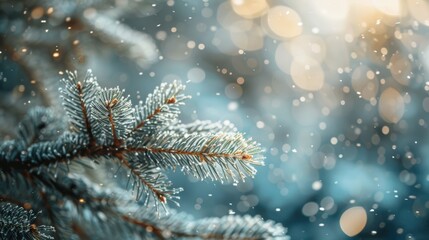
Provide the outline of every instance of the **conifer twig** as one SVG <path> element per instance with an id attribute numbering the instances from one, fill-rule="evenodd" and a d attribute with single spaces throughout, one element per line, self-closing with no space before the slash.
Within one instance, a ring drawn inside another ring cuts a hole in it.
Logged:
<path id="1" fill-rule="evenodd" d="M 263 165 L 262 150 L 256 142 L 246 138 L 229 123 L 196 122 L 191 124 L 181 124 L 177 118 L 180 112 L 179 108 L 188 97 L 182 93 L 184 86 L 177 82 L 161 85 L 142 103 L 133 108 L 130 101 L 119 88 L 101 89 L 90 70 L 83 79 L 78 79 L 77 72 L 67 72 L 67 78 L 62 80 L 64 87 L 60 90 L 70 127 L 64 127 L 61 120 L 55 117 L 50 109 L 37 108 L 29 112 L 19 125 L 18 139 L 0 142 L 0 185 L 8 195 L 18 194 L 11 190 L 10 181 L 17 179 L 17 183 L 38 194 L 37 206 L 46 210 L 45 221 L 49 222 L 58 230 L 54 233 L 57 238 L 75 236 L 88 240 L 95 230 L 74 220 L 80 217 L 109 232 L 113 237 L 114 233 L 109 224 L 115 225 L 118 234 L 122 237 L 131 236 L 136 233 L 154 236 L 160 239 L 171 238 L 230 239 L 264 239 L 268 237 L 284 239 L 286 229 L 269 221 L 264 221 L 258 217 L 240 216 L 194 220 L 174 214 L 161 215 L 158 208 L 160 204 L 169 213 L 167 202 L 175 203 L 182 188 L 173 188 L 164 171 L 170 169 L 180 169 L 185 173 L 202 180 L 208 178 L 222 182 L 230 180 L 238 181 L 256 174 L 255 165 Z M 128 181 L 132 180 L 132 190 L 135 194 L 135 200 L 131 202 L 130 196 L 124 198 L 120 192 L 129 188 L 120 183 L 111 189 L 102 190 L 98 185 L 82 176 L 78 178 L 70 170 L 75 164 L 88 165 L 88 161 L 119 164 L 127 173 Z M 38 232 L 39 227 L 29 226 L 34 236 L 46 236 Z M 140 216 L 130 216 L 131 209 L 140 211 Z M 107 225 L 106 218 L 110 220 Z"/>

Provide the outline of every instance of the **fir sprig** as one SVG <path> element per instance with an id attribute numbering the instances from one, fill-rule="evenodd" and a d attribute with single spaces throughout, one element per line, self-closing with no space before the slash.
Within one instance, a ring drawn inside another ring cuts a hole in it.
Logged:
<path id="1" fill-rule="evenodd" d="M 0 239 L 33 239 L 42 240 L 53 239 L 50 232 L 55 232 L 54 228 L 49 226 L 39 225 L 35 224 L 36 214 L 34 214 L 32 210 L 26 210 L 22 207 L 10 203 L 4 202 L 0 202 Z"/>
<path id="2" fill-rule="evenodd" d="M 284 238 L 285 228 L 256 217 L 248 217 L 233 216 L 222 218 L 214 218 L 198 221 L 177 218 L 176 214 L 164 215 L 159 213 L 159 206 L 168 211 L 167 202 L 177 203 L 182 188 L 174 188 L 167 178 L 165 170 L 178 169 L 198 179 L 209 179 L 223 182 L 230 181 L 242 181 L 248 176 L 253 177 L 256 173 L 255 165 L 263 165 L 262 151 L 259 144 L 239 133 L 233 125 L 228 122 L 199 121 L 182 125 L 178 119 L 180 108 L 189 97 L 183 93 L 185 86 L 178 82 L 161 85 L 143 102 L 134 107 L 128 97 L 123 96 L 123 90 L 118 88 L 102 89 L 98 84 L 95 78 L 90 71 L 82 78 L 75 72 L 66 72 L 67 77 L 62 80 L 64 85 L 60 90 L 63 105 L 68 117 L 66 127 L 63 119 L 54 116 L 51 109 L 37 108 L 29 112 L 18 127 L 18 139 L 0 142 L 0 198 L 4 193 L 8 196 L 29 199 L 40 199 L 31 205 L 37 209 L 44 209 L 47 217 L 56 230 L 55 237 L 77 238 L 86 239 L 100 232 L 82 223 L 89 222 L 96 226 L 101 226 L 110 237 L 131 237 L 138 233 L 144 238 L 154 236 L 158 238 L 249 239 Z M 99 167 L 119 164 L 119 170 L 127 175 L 127 187 L 120 183 L 110 184 L 108 188 L 103 188 L 85 178 L 70 171 L 77 164 L 85 168 L 92 162 L 100 163 Z M 24 195 L 25 190 L 16 193 L 12 190 L 17 187 L 30 190 L 38 197 Z M 131 189 L 132 194 L 122 194 L 127 189 Z M 139 211 L 138 215 L 129 215 L 134 211 Z"/>

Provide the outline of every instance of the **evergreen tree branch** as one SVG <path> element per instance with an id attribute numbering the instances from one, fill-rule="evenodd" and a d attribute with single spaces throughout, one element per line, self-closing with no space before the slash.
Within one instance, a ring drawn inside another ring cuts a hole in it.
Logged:
<path id="1" fill-rule="evenodd" d="M 111 128 L 113 140 L 113 144 L 114 146 L 118 146 L 121 144 L 120 140 L 119 140 L 116 132 L 115 123 L 113 118 L 112 107 L 113 107 L 117 104 L 118 100 L 115 98 L 108 101 L 106 101 L 105 106 L 107 110 L 108 114 L 108 118 Z"/>
<path id="2" fill-rule="evenodd" d="M 208 178 L 221 181 L 228 180 L 243 180 L 246 175 L 253 176 L 256 172 L 252 165 L 263 165 L 263 158 L 259 156 L 261 150 L 258 144 L 249 139 L 244 139 L 243 135 L 239 133 L 193 134 L 177 134 L 170 132 L 163 132 L 155 139 L 151 139 L 146 142 L 140 140 L 136 140 L 136 145 L 140 144 L 140 147 L 130 147 L 126 150 L 132 152 L 142 153 L 137 156 L 142 161 L 150 160 L 153 164 L 167 168 L 175 169 L 178 166 L 183 167 L 186 172 L 201 180 Z"/>
<path id="3" fill-rule="evenodd" d="M 255 174 L 256 170 L 253 165 L 263 165 L 262 151 L 258 144 L 246 138 L 229 123 L 196 122 L 189 124 L 180 124 L 177 118 L 180 112 L 179 107 L 188 96 L 182 94 L 183 86 L 176 82 L 162 85 L 144 103 L 132 109 L 130 101 L 119 88 L 101 89 L 90 71 L 82 81 L 77 81 L 77 74 L 68 72 L 68 78 L 62 80 L 65 86 L 61 91 L 65 109 L 73 126 L 70 131 L 51 126 L 60 126 L 48 109 L 37 109 L 30 113 L 19 125 L 19 139 L 0 142 L 0 174 L 2 186 L 15 177 L 21 183 L 30 184 L 29 188 L 40 196 L 38 207 L 45 209 L 50 222 L 54 223 L 58 236 L 70 238 L 74 237 L 89 238 L 95 230 L 78 222 L 90 222 L 112 236 L 128 237 L 136 233 L 154 235 L 159 238 L 244 239 L 264 239 L 268 237 L 284 237 L 285 231 L 282 227 L 275 227 L 272 222 L 250 217 L 213 218 L 200 221 L 159 215 L 158 206 L 163 206 L 166 210 L 166 201 L 174 201 L 182 188 L 172 188 L 163 170 L 180 168 L 186 173 L 202 180 L 208 178 L 221 181 L 238 181 Z M 105 161 L 116 160 L 126 171 L 137 201 L 130 202 L 129 198 L 122 199 L 116 195 L 124 188 L 113 187 L 111 191 L 102 191 L 98 186 L 82 177 L 79 179 L 65 168 L 72 162 L 85 163 L 85 161 Z M 128 214 L 141 206 L 145 206 L 146 210 L 142 210 L 142 216 L 133 217 Z M 0 194 L 5 191 L 7 195 L 10 190 L 1 190 Z M 115 225 L 115 232 L 110 228 Z"/>
<path id="4" fill-rule="evenodd" d="M 125 220 L 145 228 L 150 228 L 155 235 L 160 239 L 169 238 L 210 239 L 223 239 L 246 240 L 253 240 L 272 239 L 283 240 L 290 239 L 285 235 L 288 230 L 270 220 L 265 221 L 259 216 L 252 217 L 247 215 L 243 216 L 230 215 L 219 218 L 194 219 L 186 213 L 179 213 L 172 210 L 170 214 L 156 217 L 157 212 L 150 211 L 137 211 L 135 215 L 127 216 Z"/>
<path id="5" fill-rule="evenodd" d="M 147 135 L 166 127 L 170 123 L 175 121 L 180 113 L 179 107 L 184 104 L 184 100 L 188 99 L 191 97 L 181 93 L 185 90 L 185 86 L 176 81 L 170 84 L 164 83 L 157 87 L 156 87 L 153 93 L 149 94 L 145 102 L 140 102 L 135 108 L 135 123 L 132 132 L 141 132 L 146 135 Z"/>
<path id="6" fill-rule="evenodd" d="M 133 179 L 133 185 L 132 189 L 136 191 L 136 199 L 139 200 L 145 193 L 146 197 L 144 201 L 144 205 L 148 205 L 151 199 L 155 200 L 154 202 L 157 210 L 160 202 L 163 207 L 166 211 L 166 206 L 167 200 L 174 201 L 178 206 L 178 203 L 173 200 L 179 198 L 175 195 L 179 193 L 184 190 L 181 188 L 171 188 L 172 183 L 168 181 L 167 176 L 163 173 L 159 167 L 145 163 L 141 163 L 137 161 L 129 161 L 126 159 L 121 159 L 123 165 L 127 167 L 131 173 L 129 176 L 129 178 Z"/>
<path id="7" fill-rule="evenodd" d="M 52 223 L 56 228 L 58 233 L 69 238 L 74 234 L 87 236 L 92 230 L 85 228 L 80 228 L 75 219 L 83 216 L 91 218 L 84 220 L 99 224 L 101 227 L 106 219 L 100 213 L 109 215 L 117 220 L 112 219 L 108 222 L 117 222 L 114 224 L 121 224 L 118 217 L 123 214 L 120 210 L 119 206 L 124 204 L 121 199 L 111 192 L 105 192 L 93 185 L 83 179 L 78 179 L 64 175 L 60 175 L 61 182 L 45 172 L 43 174 L 31 173 L 27 173 L 27 178 L 31 181 L 33 186 L 39 193 L 42 199 L 45 208 L 48 212 L 48 216 Z M 125 235 L 123 231 L 117 234 Z M 92 214 L 88 215 L 89 211 Z"/>
<path id="8" fill-rule="evenodd" d="M 9 203 L 0 202 L 0 237 L 3 239 L 38 239 L 42 240 L 47 239 L 54 239 L 50 234 L 56 230 L 52 227 L 41 225 L 36 225 L 34 222 L 36 218 L 36 214 L 34 214 L 32 210 L 27 211 L 22 207 Z"/>
<path id="9" fill-rule="evenodd" d="M 100 90 L 98 83 L 93 75 L 91 70 L 88 70 L 83 80 L 81 81 L 78 80 L 77 72 L 66 71 L 67 77 L 62 79 L 63 85 L 64 83 L 64 88 L 60 88 L 59 90 L 61 94 L 60 96 L 63 100 L 63 105 L 72 123 L 77 131 L 86 133 L 88 135 L 90 143 L 93 144 L 95 143 L 92 127 L 95 124 L 93 119 L 90 119 L 90 115 L 92 114 L 92 110 L 89 106 L 95 99 L 96 95 Z"/>
<path id="10" fill-rule="evenodd" d="M 97 140 L 99 145 L 111 145 L 118 147 L 122 145 L 125 137 L 130 130 L 133 120 L 133 108 L 131 108 L 131 103 L 128 98 L 122 96 L 123 91 L 119 90 L 119 88 L 113 88 L 111 89 L 104 89 L 100 91 L 97 97 L 91 106 L 94 110 L 93 117 L 97 124 L 96 123 L 95 133 L 100 136 Z"/>
<path id="11" fill-rule="evenodd" d="M 179 124 L 173 125 L 168 128 L 169 131 L 173 131 L 179 134 L 194 134 L 192 133 L 199 134 L 213 134 L 221 132 L 237 132 L 237 131 L 236 127 L 232 123 L 228 121 L 220 122 L 214 122 L 207 120 L 203 121 L 199 120 L 196 121 L 191 123 L 185 124 Z"/>
<path id="12" fill-rule="evenodd" d="M 92 147 L 78 144 L 73 138 L 64 138 L 67 140 L 61 140 L 56 143 L 47 142 L 32 145 L 26 152 L 19 149 L 14 149 L 16 154 L 13 154 L 9 161 L 0 161 L 0 167 L 4 170 L 20 169 L 32 171 L 33 170 L 40 171 L 42 166 L 49 166 L 53 164 L 63 163 L 67 164 L 70 160 L 86 157 L 93 158 L 99 156 L 111 155 L 118 157 L 123 165 L 130 169 L 131 173 L 130 177 L 136 180 L 133 186 L 137 188 L 137 200 L 142 197 L 143 192 L 147 194 L 146 201 L 147 204 L 151 197 L 160 201 L 164 207 L 167 199 L 174 201 L 175 195 L 181 191 L 181 188 L 175 189 L 170 189 L 171 184 L 157 166 L 151 166 L 137 162 L 130 162 L 122 157 L 122 153 L 127 150 L 121 149 Z M 74 156 L 69 153 L 69 149 L 74 149 Z M 5 144 L 8 146 L 16 146 L 17 144 Z M 40 151 L 37 155 L 35 150 Z M 65 151 L 61 153 L 65 149 Z"/>
<path id="13" fill-rule="evenodd" d="M 88 146 L 88 142 L 85 136 L 72 133 L 66 132 L 56 140 L 37 143 L 33 144 L 27 148 L 25 148 L 21 141 L 15 140 L 3 142 L 0 146 L 0 169 L 9 171 L 16 170 L 25 170 L 32 171 L 37 169 L 42 166 L 49 166 L 53 164 L 66 163 L 74 159 L 82 153 L 87 151 L 85 146 Z"/>

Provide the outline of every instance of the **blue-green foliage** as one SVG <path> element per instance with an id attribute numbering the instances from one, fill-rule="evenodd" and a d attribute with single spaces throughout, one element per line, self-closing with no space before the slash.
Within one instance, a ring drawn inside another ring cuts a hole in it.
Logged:
<path id="1" fill-rule="evenodd" d="M 38 239 L 42 240 L 47 239 L 54 239 L 50 234 L 56 230 L 53 227 L 40 225 L 38 226 L 34 224 L 36 217 L 32 210 L 26 210 L 22 207 L 9 203 L 0 202 L 0 235 L 1 239 L 9 239 L 13 240 L 24 239 Z"/>
<path id="2" fill-rule="evenodd" d="M 177 213 L 169 214 L 168 202 L 178 203 L 179 193 L 184 189 L 175 187 L 167 178 L 165 170 L 179 170 L 200 180 L 209 179 L 222 182 L 242 181 L 248 176 L 253 177 L 256 173 L 255 165 L 263 165 L 262 150 L 256 142 L 246 138 L 229 123 L 213 123 L 209 121 L 198 121 L 183 125 L 178 119 L 180 108 L 189 97 L 183 94 L 185 86 L 178 82 L 162 85 L 135 107 L 119 88 L 101 89 L 94 76 L 89 72 L 81 79 L 76 72 L 67 72 L 67 77 L 62 80 L 64 86 L 60 90 L 66 115 L 54 114 L 51 109 L 37 108 L 31 110 L 18 126 L 18 139 L 0 142 L 0 200 L 5 208 L 0 220 L 0 237 L 21 236 L 25 239 L 34 237 L 35 229 L 56 229 L 53 237 L 64 239 L 93 239 L 202 238 L 248 239 L 285 238 L 286 229 L 270 221 L 264 221 L 260 217 L 236 216 L 198 220 Z M 33 224 L 34 215 L 25 211 L 20 204 L 42 212 L 38 221 Z M 21 228 L 9 224 L 13 219 Z M 43 227 L 41 223 L 53 228 Z"/>

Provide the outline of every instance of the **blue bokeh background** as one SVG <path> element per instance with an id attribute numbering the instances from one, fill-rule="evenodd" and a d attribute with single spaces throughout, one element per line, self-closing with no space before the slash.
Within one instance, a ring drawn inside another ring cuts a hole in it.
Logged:
<path id="1" fill-rule="evenodd" d="M 255 214 L 280 222 L 288 228 L 288 234 L 294 239 L 343 239 L 348 237 L 340 227 L 340 219 L 345 210 L 359 205 L 366 211 L 367 221 L 363 230 L 356 237 L 364 239 L 424 239 L 428 236 L 429 178 L 427 123 L 429 109 L 428 84 L 426 77 L 429 67 L 427 56 L 429 52 L 429 14 L 417 9 L 429 9 L 429 4 L 424 1 L 380 1 L 378 5 L 369 1 L 269 1 L 253 1 L 268 6 L 265 10 L 250 16 L 243 16 L 233 5 L 247 4 L 239 1 L 169 1 L 154 5 L 155 13 L 148 16 L 125 15 L 118 21 L 153 37 L 160 56 L 157 62 L 143 69 L 129 59 L 108 48 L 87 56 L 87 63 L 104 86 L 111 87 L 119 85 L 135 100 L 142 99 L 162 82 L 177 80 L 188 83 L 187 92 L 194 97 L 187 102 L 181 118 L 184 123 L 195 120 L 232 121 L 240 131 L 260 142 L 266 151 L 266 167 L 259 167 L 255 178 L 237 185 L 226 185 L 210 182 L 197 182 L 178 172 L 170 174 L 175 185 L 184 187 L 185 191 L 181 194 L 180 209 L 199 217 L 233 214 Z M 264 19 L 269 17 L 270 10 L 278 6 L 287 7 L 300 16 L 299 31 L 292 25 L 283 26 L 297 32 L 291 37 L 276 36 L 275 25 L 264 26 Z M 311 73 L 310 82 L 323 76 L 323 86 L 310 90 L 291 69 L 294 60 L 302 56 L 317 60 L 316 68 L 323 72 Z M 2 70 L 4 77 L 25 80 L 25 76 L 13 62 L 3 61 Z M 16 84 L 4 81 L 1 91 L 10 91 Z M 385 93 L 391 101 L 384 105 L 381 96 Z M 388 89 L 393 89 L 397 95 L 390 97 Z"/>

